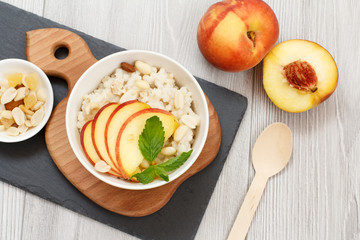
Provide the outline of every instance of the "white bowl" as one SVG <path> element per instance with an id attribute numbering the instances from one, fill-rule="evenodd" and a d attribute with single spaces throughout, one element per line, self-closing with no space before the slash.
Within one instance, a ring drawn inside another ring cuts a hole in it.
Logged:
<path id="1" fill-rule="evenodd" d="M 30 138 L 36 134 L 44 127 L 48 120 L 51 114 L 53 107 L 53 92 L 52 87 L 48 78 L 44 72 L 38 67 L 32 63 L 25 60 L 19 59 L 6 59 L 0 61 L 0 81 L 5 80 L 5 76 L 10 73 L 19 72 L 23 73 L 24 75 L 36 72 L 40 79 L 40 86 L 44 88 L 47 96 L 47 100 L 44 106 L 45 108 L 45 113 L 44 117 L 40 123 L 35 127 L 29 129 L 24 133 L 17 136 L 8 136 L 5 131 L 0 131 L 0 142 L 5 142 L 10 143 L 23 141 Z"/>
<path id="2" fill-rule="evenodd" d="M 207 136 L 209 124 L 209 116 L 207 104 L 205 96 L 201 88 L 196 80 L 189 71 L 188 71 L 181 65 L 168 57 L 158 53 L 148 51 L 134 50 L 130 50 L 112 54 L 102 59 L 89 68 L 79 79 L 75 85 L 70 95 L 67 106 L 66 113 L 66 128 L 69 141 L 72 148 L 75 154 L 83 166 L 92 174 L 97 178 L 109 184 L 120 188 L 134 190 L 140 190 L 149 189 L 161 186 L 168 183 L 168 182 L 158 179 L 148 184 L 137 183 L 121 179 L 96 171 L 93 166 L 86 157 L 82 149 L 80 141 L 80 135 L 76 126 L 77 120 L 77 114 L 80 109 L 82 101 L 82 97 L 95 89 L 98 85 L 103 77 L 112 73 L 119 66 L 121 62 L 127 62 L 132 63 L 136 60 L 141 60 L 151 65 L 158 67 L 164 67 L 169 72 L 173 72 L 177 85 L 182 86 L 186 86 L 192 94 L 194 111 L 200 116 L 200 126 L 198 126 L 193 145 L 193 151 L 189 159 L 180 168 L 169 174 L 169 183 L 187 171 L 196 160 L 201 152 L 205 143 Z"/>

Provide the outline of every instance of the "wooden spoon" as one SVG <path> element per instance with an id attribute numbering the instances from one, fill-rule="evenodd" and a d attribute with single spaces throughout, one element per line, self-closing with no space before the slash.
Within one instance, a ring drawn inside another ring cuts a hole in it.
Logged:
<path id="1" fill-rule="evenodd" d="M 292 151 L 292 135 L 291 131 L 287 125 L 282 123 L 274 123 L 267 127 L 261 134 L 256 141 L 253 150 L 252 158 L 254 167 L 256 172 L 255 176 L 246 196 L 229 235 L 227 240 L 240 240 L 245 238 L 264 190 L 268 179 L 282 170 L 287 164 L 290 158 Z"/>

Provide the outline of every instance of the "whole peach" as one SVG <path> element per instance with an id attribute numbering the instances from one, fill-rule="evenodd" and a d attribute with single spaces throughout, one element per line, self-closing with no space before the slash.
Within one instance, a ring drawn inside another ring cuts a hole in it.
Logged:
<path id="1" fill-rule="evenodd" d="M 198 26 L 197 37 L 198 45 L 203 56 L 212 64 L 216 67 L 225 71 L 230 71 L 234 72 L 246 70 L 251 68 L 258 64 L 271 49 L 277 41 L 279 33 L 279 28 L 277 19 L 273 11 L 266 3 L 261 0 L 224 0 L 224 1 L 213 4 L 207 11 L 202 18 Z"/>

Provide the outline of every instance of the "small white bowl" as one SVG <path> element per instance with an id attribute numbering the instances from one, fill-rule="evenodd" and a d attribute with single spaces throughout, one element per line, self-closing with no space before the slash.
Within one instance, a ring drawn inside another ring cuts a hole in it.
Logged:
<path id="1" fill-rule="evenodd" d="M 19 72 L 23 73 L 25 75 L 35 72 L 39 76 L 40 80 L 39 86 L 44 88 L 45 92 L 46 92 L 47 98 L 45 105 L 44 104 L 45 109 L 45 113 L 44 117 L 40 123 L 36 127 L 30 128 L 24 133 L 17 136 L 8 136 L 5 131 L 0 131 L 0 142 L 12 143 L 17 142 L 23 141 L 32 137 L 40 131 L 44 127 L 48 120 L 51 114 L 53 107 L 53 102 L 54 100 L 52 87 L 48 78 L 44 72 L 38 67 L 32 63 L 25 60 L 19 59 L 6 59 L 0 61 L 0 81 L 5 80 L 5 76 L 12 73 Z"/>
<path id="2" fill-rule="evenodd" d="M 141 60 L 153 66 L 160 67 L 164 67 L 169 72 L 173 73 L 176 80 L 177 85 L 182 86 L 186 86 L 192 94 L 193 100 L 193 106 L 195 111 L 200 117 L 200 126 L 198 126 L 193 145 L 192 147 L 193 151 L 189 159 L 180 168 L 169 174 L 169 182 L 173 181 L 189 169 L 196 160 L 201 152 L 205 143 L 207 136 L 209 124 L 209 116 L 207 104 L 205 96 L 201 88 L 193 75 L 177 62 L 166 56 L 158 53 L 148 51 L 136 50 L 130 50 L 112 54 L 102 59 L 90 67 L 79 79 L 72 90 L 68 102 L 66 112 L 66 128 L 69 141 L 72 148 L 75 154 L 83 166 L 92 174 L 97 178 L 113 186 L 125 189 L 136 190 L 143 190 L 158 187 L 167 184 L 168 182 L 158 179 L 148 184 L 142 184 L 116 178 L 107 174 L 101 173 L 95 170 L 93 165 L 87 159 L 82 149 L 80 141 L 80 135 L 76 126 L 77 120 L 77 114 L 80 109 L 82 101 L 82 97 L 95 89 L 101 81 L 104 76 L 109 75 L 123 62 L 133 63 L 136 60 Z"/>

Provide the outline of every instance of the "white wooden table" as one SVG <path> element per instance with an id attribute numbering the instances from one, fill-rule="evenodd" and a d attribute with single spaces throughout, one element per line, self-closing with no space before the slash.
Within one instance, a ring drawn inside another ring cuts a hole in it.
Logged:
<path id="1" fill-rule="evenodd" d="M 197 47 L 196 36 L 197 25 L 202 15 L 215 0 L 119 0 L 115 1 L 105 0 L 84 1 L 80 0 L 5 0 L 19 7 L 128 49 L 143 49 L 161 52 L 179 61 L 195 75 L 245 95 L 249 101 L 249 106 L 197 234 L 196 239 L 225 239 L 240 207 L 254 174 L 251 162 L 251 149 L 258 134 L 270 123 L 280 121 L 287 123 L 294 132 L 294 152 L 290 163 L 284 171 L 269 181 L 248 235 L 248 239 L 284 239 L 289 240 L 302 239 L 360 239 L 360 139 L 359 135 L 360 125 L 360 35 L 359 31 L 360 19 L 360 0 L 279 1 L 275 0 L 266 0 L 276 13 L 280 26 L 280 41 L 297 38 L 312 40 L 324 46 L 335 57 L 339 70 L 339 86 L 330 99 L 315 109 L 299 114 L 291 114 L 282 111 L 273 105 L 266 95 L 261 82 L 261 66 L 242 73 L 227 73 L 216 69 L 204 60 Z M 129 235 L 18 189 L 0 181 L 0 239 L 53 239 L 135 239 Z"/>

